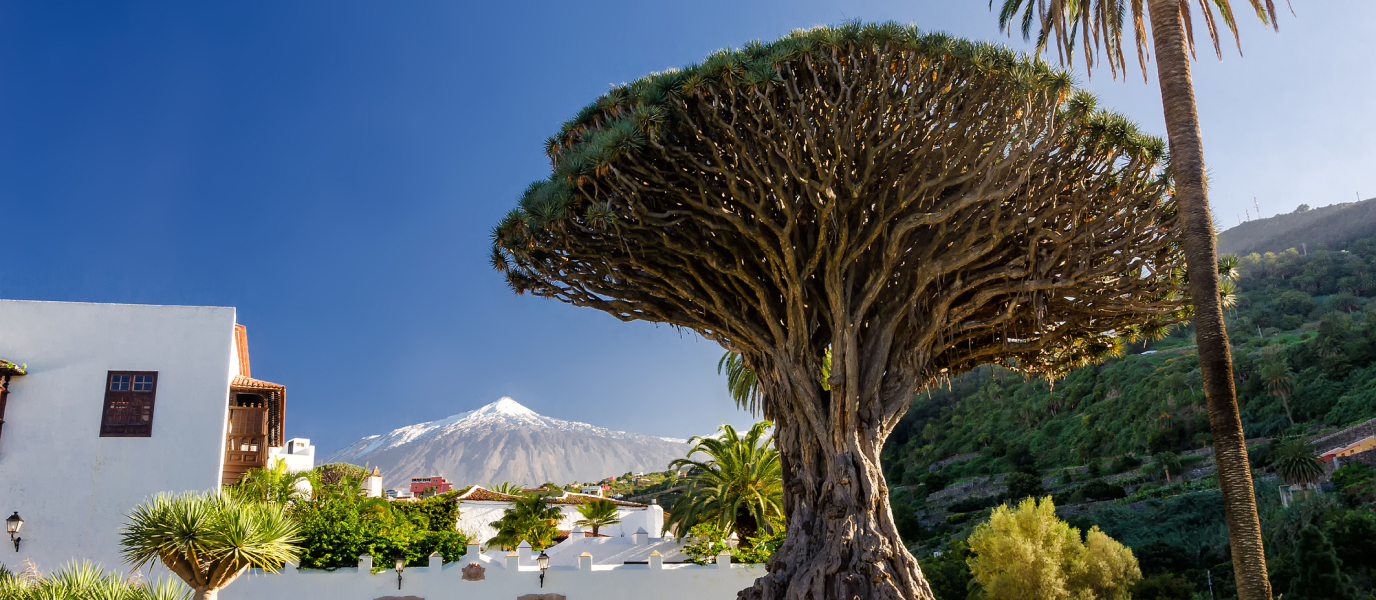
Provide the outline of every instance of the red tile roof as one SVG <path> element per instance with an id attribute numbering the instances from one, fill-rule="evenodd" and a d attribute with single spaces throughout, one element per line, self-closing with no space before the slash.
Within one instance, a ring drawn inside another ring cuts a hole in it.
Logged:
<path id="1" fill-rule="evenodd" d="M 597 496 L 567 492 L 562 496 L 545 498 L 547 503 L 553 505 L 580 505 L 601 500 L 605 500 L 619 506 L 632 507 L 646 507 L 647 505 L 605 498 Z M 523 497 L 519 496 L 497 493 L 479 486 L 473 486 L 469 491 L 458 496 L 458 500 L 513 502 Z"/>

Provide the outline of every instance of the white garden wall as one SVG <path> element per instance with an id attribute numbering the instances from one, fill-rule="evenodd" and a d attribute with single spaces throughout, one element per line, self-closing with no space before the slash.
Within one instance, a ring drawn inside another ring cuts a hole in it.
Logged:
<path id="1" fill-rule="evenodd" d="M 499 520 L 512 505 L 508 502 L 488 501 L 460 500 L 459 511 L 458 530 L 484 541 L 496 535 L 496 529 L 492 527 L 491 523 Z M 620 523 L 602 527 L 598 534 L 614 537 L 629 537 L 637 531 L 642 530 L 653 536 L 659 536 L 665 519 L 662 507 L 658 505 L 618 506 L 618 515 Z M 575 505 L 553 505 L 560 509 L 562 516 L 557 528 L 563 530 L 572 530 L 577 527 L 574 522 L 583 518 Z"/>
<path id="2" fill-rule="evenodd" d="M 0 300 L 0 358 L 28 364 L 28 375 L 12 378 L 0 445 L 0 520 L 17 510 L 25 521 L 19 553 L 0 537 L 0 562 L 14 569 L 27 557 L 47 573 L 74 559 L 91 559 L 111 568 L 123 568 L 118 555 L 118 533 L 129 510 L 157 491 L 214 490 L 220 482 L 230 377 L 235 370 L 233 308 L 102 304 Z M 158 371 L 151 437 L 99 437 L 108 371 Z"/>
<path id="3" fill-rule="evenodd" d="M 405 569 L 399 590 L 396 573 L 385 560 L 387 569 L 377 574 L 370 574 L 371 558 L 363 559 L 359 568 L 341 569 L 333 572 L 300 570 L 291 565 L 280 574 L 265 574 L 256 570 L 234 582 L 220 594 L 221 600 L 300 600 L 304 599 L 369 600 L 390 597 L 409 597 L 426 600 L 468 599 L 513 600 L 531 594 L 557 594 L 568 600 L 730 600 L 766 572 L 762 565 L 733 565 L 723 561 L 714 565 L 660 564 L 652 557 L 649 564 L 627 565 L 594 565 L 592 557 L 583 557 L 578 567 L 557 565 L 550 568 L 541 587 L 539 570 L 533 557 L 479 555 L 476 546 L 470 546 L 468 555 L 457 561 L 441 565 L 438 557 L 432 557 L 429 567 Z M 483 570 L 481 581 L 464 581 L 464 569 L 476 562 Z"/>

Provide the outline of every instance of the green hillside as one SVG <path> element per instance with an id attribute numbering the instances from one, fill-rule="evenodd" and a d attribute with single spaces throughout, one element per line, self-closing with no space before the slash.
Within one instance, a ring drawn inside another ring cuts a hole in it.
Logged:
<path id="1" fill-rule="evenodd" d="M 1211 441 L 1192 328 L 1186 323 L 1159 340 L 1129 345 L 1123 356 L 1077 370 L 1055 382 L 1030 379 L 996 367 L 983 367 L 919 394 L 885 447 L 883 462 L 899 527 L 933 576 L 940 598 L 954 597 L 964 584 L 960 540 L 999 502 L 1029 494 L 1053 494 L 1064 517 L 1081 527 L 1096 526 L 1133 548 L 1149 577 L 1173 581 L 1201 593 L 1213 580 L 1217 599 L 1231 597 L 1226 525 L 1207 447 Z M 1318 524 L 1332 539 L 1346 571 L 1366 593 L 1376 587 L 1375 472 L 1349 473 L 1335 493 L 1319 494 L 1282 509 L 1273 476 L 1267 473 L 1269 447 L 1260 439 L 1317 433 L 1376 418 L 1376 236 L 1335 240 L 1331 246 L 1241 256 L 1236 307 L 1227 310 L 1242 415 L 1258 476 L 1257 493 L 1275 586 L 1283 592 L 1295 574 L 1298 533 L 1305 523 Z"/>
<path id="2" fill-rule="evenodd" d="M 1220 254 L 1235 254 L 1240 256 L 1252 253 L 1279 252 L 1292 248 L 1311 251 L 1319 248 L 1339 249 L 1349 242 L 1369 236 L 1376 228 L 1376 199 L 1339 204 L 1313 209 L 1303 204 L 1296 212 L 1246 222 L 1219 234 L 1218 245 Z"/>

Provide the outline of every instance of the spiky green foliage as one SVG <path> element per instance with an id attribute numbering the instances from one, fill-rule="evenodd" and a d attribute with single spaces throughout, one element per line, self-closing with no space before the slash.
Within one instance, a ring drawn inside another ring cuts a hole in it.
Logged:
<path id="1" fill-rule="evenodd" d="M 72 563 L 48 576 L 25 572 L 15 573 L 0 565 L 0 598 L 7 600 L 189 600 L 192 592 L 179 582 L 170 578 L 147 581 L 136 579 L 126 579 L 116 572 L 107 573 L 88 561 Z"/>
<path id="2" fill-rule="evenodd" d="M 514 483 L 507 481 L 497 484 L 489 483 L 486 487 L 491 491 L 502 494 L 511 495 L 523 495 L 524 484 Z"/>
<path id="3" fill-rule="evenodd" d="M 1124 27 L 1131 26 L 1137 55 L 1145 79 L 1149 52 L 1147 0 L 1001 0 L 999 12 L 999 26 L 1009 32 L 1018 28 L 1026 41 L 1031 39 L 1034 25 L 1037 29 L 1037 48 L 1039 53 L 1052 45 L 1064 63 L 1072 64 L 1078 47 L 1087 70 L 1091 70 L 1100 51 L 1106 53 L 1108 65 L 1115 78 L 1120 71 L 1127 75 L 1123 37 Z M 1229 0 L 1201 1 L 1197 3 L 1206 28 L 1206 33 L 1220 60 L 1222 56 L 1219 20 L 1232 33 L 1240 51 L 1241 47 L 1234 13 Z M 1263 24 L 1270 24 L 1278 30 L 1277 13 L 1273 0 L 1247 0 Z M 1181 2 L 1181 12 L 1190 53 L 1194 54 L 1193 13 L 1188 2 Z"/>
<path id="4" fill-rule="evenodd" d="M 781 144 L 801 143 L 810 135 L 844 153 L 872 156 L 875 130 L 894 130 L 892 165 L 917 160 L 925 144 L 961 144 L 926 137 L 943 127 L 969 127 L 969 123 L 937 125 L 954 115 L 936 114 L 946 94 L 971 94 L 970 102 L 1007 105 L 1018 116 L 1036 110 L 1059 125 L 981 143 L 976 153 L 1023 144 L 1056 146 L 1066 176 L 1091 178 L 1076 187 L 1094 193 L 1134 195 L 1137 202 L 1089 209 L 1111 211 L 1095 218 L 1086 213 L 1077 223 L 1140 219 L 1169 229 L 1175 212 L 1164 192 L 1165 143 L 1142 133 L 1125 117 L 1099 109 L 1093 95 L 1073 89 L 1069 75 L 1035 59 L 992 44 L 971 42 L 891 23 L 853 24 L 797 31 L 775 42 L 715 53 L 699 64 L 655 74 L 614 89 L 580 111 L 545 145 L 553 168 L 550 178 L 530 184 L 517 206 L 493 229 L 492 262 L 515 290 L 598 308 L 625 320 L 653 320 L 688 327 L 738 349 L 750 348 L 759 317 L 777 323 L 778 312 L 736 277 L 774 282 L 784 274 L 740 272 L 719 280 L 706 271 L 731 268 L 748 248 L 731 243 L 742 234 L 836 235 L 837 219 L 867 220 L 860 210 L 847 218 L 832 212 L 833 195 L 882 194 L 870 184 L 897 190 L 916 181 L 841 180 L 823 164 L 760 164 L 756 173 L 731 152 L 748 151 L 764 162 L 777 159 L 755 137 L 770 135 L 771 120 L 822 109 L 795 88 L 811 85 L 853 85 L 875 96 L 874 120 L 813 131 L 776 131 Z M 1010 367 L 1052 374 L 1117 352 L 1119 335 L 1135 336 L 1186 316 L 1179 297 L 1179 249 L 1143 229 L 1130 245 L 1142 256 L 1115 276 L 1116 294 L 1095 301 L 1103 307 L 1129 299 L 1133 306 L 1094 317 L 1095 327 L 1069 335 L 1021 334 L 1002 321 L 998 334 Z M 907 204 L 926 194 L 960 194 L 959 185 L 938 183 L 945 177 L 968 179 L 970 174 L 930 173 L 932 180 L 888 210 L 875 196 L 876 220 L 899 219 L 909 210 L 914 227 L 948 215 L 935 205 Z M 855 61 L 876 61 L 887 74 L 882 80 L 846 82 L 838 80 Z M 728 119 L 756 119 L 757 131 L 739 121 L 739 132 L 701 130 L 708 111 Z M 820 257 L 802 258 L 797 268 L 806 282 L 821 268 Z M 970 361 L 952 357 L 945 372 L 968 369 L 986 358 Z M 735 284 L 751 305 L 736 306 L 724 295 Z M 900 281 L 922 267 L 907 262 L 892 275 Z M 689 306 L 698 294 L 731 307 Z M 1095 156 L 1094 165 L 1068 166 L 1082 154 Z M 683 203 L 684 196 L 706 201 L 701 207 Z M 681 258 L 663 256 L 664 242 Z M 750 215 L 764 209 L 775 222 Z M 1036 351 L 1016 352 L 1018 345 L 1037 346 Z M 993 123 L 993 114 L 973 118 Z M 1087 303 L 1086 289 L 1074 297 Z"/>
<path id="5" fill-rule="evenodd" d="M 740 540 L 746 540 L 761 531 L 773 532 L 782 519 L 782 474 L 778 451 L 772 447 L 769 422 L 758 422 L 742 436 L 733 426 L 723 424 L 716 436 L 691 438 L 690 443 L 695 444 L 687 457 L 670 463 L 670 469 L 687 469 L 689 478 L 688 488 L 678 497 L 670 510 L 664 526 L 685 533 L 700 523 L 709 523 L 722 531 L 735 532 Z"/>
<path id="6" fill-rule="evenodd" d="M 272 460 L 267 467 L 249 470 L 234 484 L 226 488 L 227 493 L 241 500 L 278 503 L 285 503 L 302 498 L 308 498 L 311 490 L 322 485 L 318 474 L 312 470 L 295 472 L 289 470 L 284 460 Z M 303 482 L 309 485 L 298 486 Z"/>
<path id="7" fill-rule="evenodd" d="M 1303 439 L 1294 438 L 1287 440 L 1279 441 L 1271 454 L 1270 463 L 1275 472 L 1288 484 L 1316 484 L 1322 478 L 1324 471 L 1313 448 Z"/>
<path id="8" fill-rule="evenodd" d="M 578 506 L 577 510 L 582 518 L 573 522 L 576 526 L 590 528 L 594 537 L 598 536 L 602 527 L 620 523 L 616 504 L 607 500 L 598 500 Z"/>
<path id="9" fill-rule="evenodd" d="M 185 581 L 201 595 L 222 589 L 252 566 L 275 572 L 299 552 L 298 526 L 287 517 L 281 505 L 239 501 L 225 494 L 189 492 L 177 495 L 162 493 L 135 508 L 121 532 L 122 553 L 126 561 L 137 568 L 159 562 Z"/>
<path id="10" fill-rule="evenodd" d="M 497 530 L 497 535 L 487 541 L 486 546 L 509 550 L 514 550 L 523 541 L 529 542 L 534 550 L 541 550 L 550 546 L 558 533 L 557 525 L 563 516 L 558 507 L 548 505 L 544 497 L 531 496 L 518 499 L 512 507 L 505 510 L 502 518 L 490 524 Z"/>

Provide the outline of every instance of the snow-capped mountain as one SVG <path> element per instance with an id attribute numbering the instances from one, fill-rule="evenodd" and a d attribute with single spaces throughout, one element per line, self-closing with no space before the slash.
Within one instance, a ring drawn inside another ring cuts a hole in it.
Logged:
<path id="1" fill-rule="evenodd" d="M 672 460 L 685 456 L 688 448 L 686 440 L 615 431 L 583 423 L 561 420 L 540 415 L 507 397 L 478 409 L 439 420 L 399 428 L 386 434 L 367 436 L 330 455 L 323 461 L 375 465 L 382 470 L 384 487 L 393 488 L 406 486 L 411 478 L 440 475 L 457 486 L 507 481 L 533 486 L 547 481 L 563 484 L 575 481 L 592 481 L 626 472 L 663 471 Z"/>

